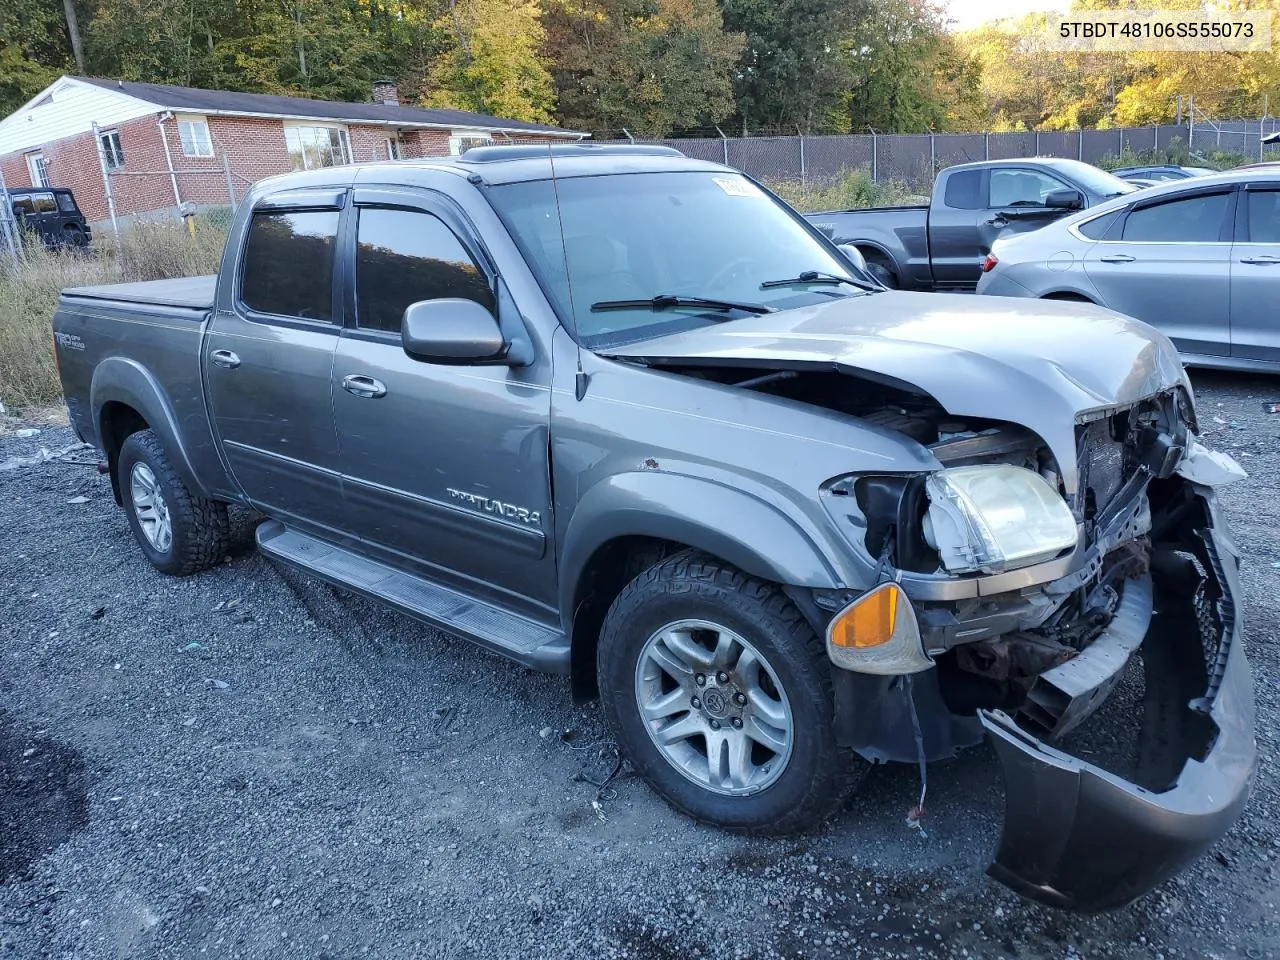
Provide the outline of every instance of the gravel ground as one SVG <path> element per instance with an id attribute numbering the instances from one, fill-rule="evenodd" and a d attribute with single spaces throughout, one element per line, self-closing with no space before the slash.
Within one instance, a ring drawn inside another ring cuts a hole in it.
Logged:
<path id="1" fill-rule="evenodd" d="M 985 745 L 931 771 L 924 834 L 904 823 L 919 790 L 914 768 L 878 768 L 848 810 L 819 832 L 787 841 L 742 839 L 695 825 L 665 806 L 625 769 L 592 805 L 613 765 L 598 710 L 573 708 L 565 680 L 538 675 L 273 565 L 252 551 L 250 520 L 240 516 L 237 556 L 217 569 L 183 581 L 164 578 L 145 565 L 104 479 L 88 466 L 54 462 L 0 473 L 0 956 L 76 958 L 630 957 L 637 958 L 847 957 L 1280 958 L 1280 791 L 1277 787 L 1278 613 L 1272 595 L 1280 580 L 1279 416 L 1263 412 L 1263 401 L 1280 400 L 1280 380 L 1202 374 L 1196 379 L 1207 442 L 1236 456 L 1252 475 L 1223 494 L 1246 558 L 1247 638 L 1258 696 L 1261 769 L 1247 813 L 1225 839 L 1183 875 L 1127 909 L 1098 917 L 1065 914 L 1023 902 L 984 876 L 1004 806 L 996 761 Z M 71 444 L 69 430 L 46 427 L 35 439 L 0 438 L 0 460 Z"/>

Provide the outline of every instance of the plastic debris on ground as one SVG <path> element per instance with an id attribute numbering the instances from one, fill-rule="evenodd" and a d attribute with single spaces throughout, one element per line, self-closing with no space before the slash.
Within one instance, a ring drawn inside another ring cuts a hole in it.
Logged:
<path id="1" fill-rule="evenodd" d="M 88 443 L 77 443 L 58 451 L 51 453 L 47 447 L 40 447 L 36 453 L 26 456 L 12 456 L 0 461 L 0 471 L 9 471 L 53 461 L 72 463 L 80 463 L 85 462 L 74 459 L 66 459 L 68 454 L 78 451 L 92 449 Z"/>

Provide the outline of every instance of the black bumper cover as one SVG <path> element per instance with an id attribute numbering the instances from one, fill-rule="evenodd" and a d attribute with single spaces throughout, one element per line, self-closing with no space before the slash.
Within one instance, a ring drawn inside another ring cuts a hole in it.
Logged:
<path id="1" fill-rule="evenodd" d="M 1205 579 L 1214 581 L 1221 631 L 1216 657 L 1206 667 L 1209 684 L 1188 707 L 1206 730 L 1206 750 L 1186 756 L 1167 790 L 1146 789 L 1040 742 L 1001 711 L 983 711 L 979 717 L 1001 761 L 1006 787 L 1006 813 L 998 852 L 987 873 L 1022 895 L 1056 907 L 1088 911 L 1115 909 L 1135 900 L 1197 858 L 1233 824 L 1245 804 L 1256 762 L 1253 695 L 1249 667 L 1243 655 L 1236 552 L 1208 489 L 1198 488 L 1196 496 Z M 1152 657 L 1164 639 L 1157 619 L 1142 647 Z"/>

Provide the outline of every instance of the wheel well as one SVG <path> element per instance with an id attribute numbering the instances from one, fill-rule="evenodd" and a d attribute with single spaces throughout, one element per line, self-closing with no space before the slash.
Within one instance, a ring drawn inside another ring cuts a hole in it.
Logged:
<path id="1" fill-rule="evenodd" d="M 132 434 L 149 428 L 149 424 L 137 410 L 122 402 L 112 401 L 104 405 L 100 415 L 100 426 L 99 435 L 108 464 L 113 493 L 117 504 L 122 504 L 116 469 L 119 452 L 126 439 Z"/>
<path id="2" fill-rule="evenodd" d="M 896 265 L 891 256 L 878 247 L 865 244 L 854 243 L 853 246 L 862 253 L 869 262 L 873 260 L 886 266 L 890 271 L 896 275 L 897 271 Z"/>
<path id="3" fill-rule="evenodd" d="M 574 592 L 571 646 L 571 683 L 574 700 L 584 703 L 597 695 L 596 655 L 601 627 L 610 606 L 622 589 L 641 572 L 673 553 L 687 549 L 686 545 L 662 539 L 642 536 L 622 536 L 606 542 L 596 549 L 587 562 Z"/>

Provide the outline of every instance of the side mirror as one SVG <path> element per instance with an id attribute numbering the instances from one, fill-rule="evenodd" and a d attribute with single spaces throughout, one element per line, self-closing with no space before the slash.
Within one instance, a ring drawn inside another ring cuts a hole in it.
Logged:
<path id="1" fill-rule="evenodd" d="M 406 309 L 402 318 L 401 335 L 403 348 L 406 354 L 415 359 L 443 364 L 491 364 L 504 362 L 507 346 L 497 321 L 489 311 L 475 301 L 457 298 L 445 298 L 412 303 Z"/>
<path id="2" fill-rule="evenodd" d="M 1046 207 L 1073 210 L 1077 210 L 1083 208 L 1083 195 L 1077 190 L 1065 188 L 1050 192 L 1045 198 L 1044 203 Z"/>

